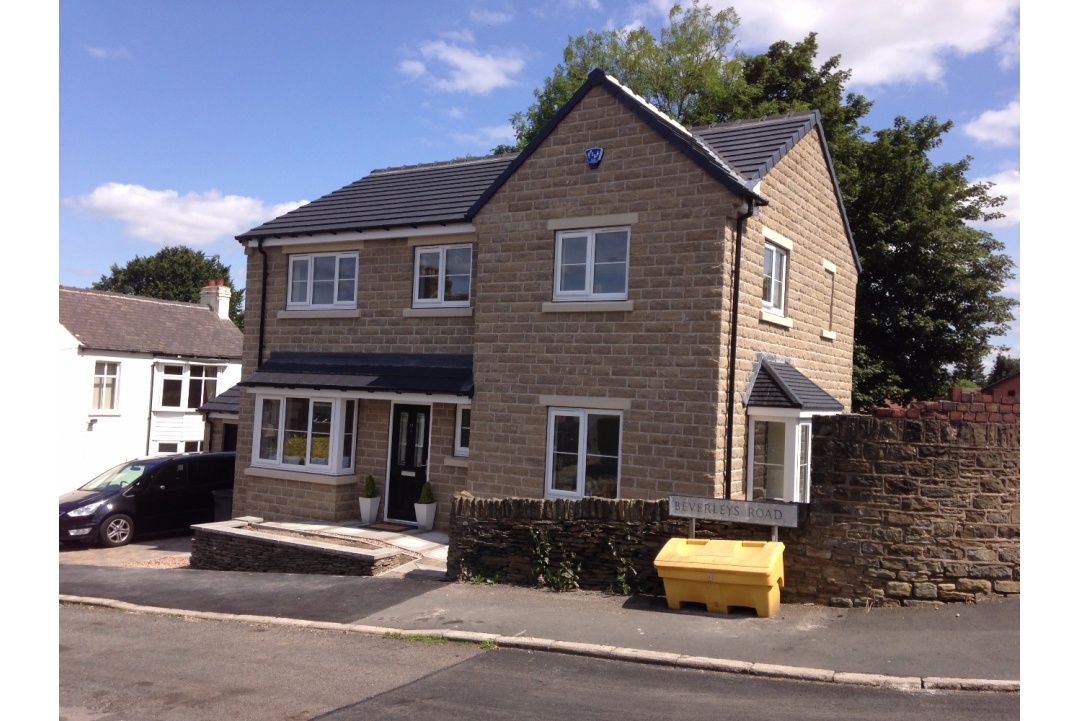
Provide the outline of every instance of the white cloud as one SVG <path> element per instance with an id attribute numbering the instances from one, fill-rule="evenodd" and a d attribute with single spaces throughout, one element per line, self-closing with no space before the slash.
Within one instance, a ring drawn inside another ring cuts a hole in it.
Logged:
<path id="1" fill-rule="evenodd" d="M 508 23 L 512 21 L 514 16 L 512 11 L 509 10 L 502 12 L 491 10 L 484 10 L 475 8 L 470 10 L 469 17 L 473 23 L 487 25 L 500 25 Z"/>
<path id="2" fill-rule="evenodd" d="M 400 71 L 408 75 L 416 77 L 423 76 L 427 71 L 426 66 L 421 62 L 417 60 L 404 60 L 398 66 Z"/>
<path id="3" fill-rule="evenodd" d="M 1005 204 L 995 210 L 1005 214 L 1004 218 L 986 223 L 976 224 L 982 227 L 1006 227 L 1019 225 L 1021 221 L 1020 204 L 1021 191 L 1020 174 L 1019 169 L 1008 169 L 989 176 L 974 179 L 973 183 L 984 182 L 988 181 L 994 184 L 990 194 L 1008 196 Z"/>
<path id="4" fill-rule="evenodd" d="M 1005 108 L 1001 110 L 989 110 L 982 113 L 979 117 L 964 125 L 962 129 L 964 133 L 980 141 L 1003 146 L 1018 146 L 1020 142 L 1020 101 L 1013 101 Z"/>
<path id="5" fill-rule="evenodd" d="M 446 115 L 452 118 L 459 119 L 465 117 L 465 110 L 460 107 L 454 106 L 449 108 L 444 111 Z"/>
<path id="6" fill-rule="evenodd" d="M 416 60 L 406 60 L 399 64 L 399 70 L 415 77 L 428 76 L 434 87 L 444 91 L 463 91 L 473 94 L 485 94 L 499 88 L 515 85 L 514 76 L 524 68 L 524 61 L 516 50 L 508 50 L 496 53 L 486 53 L 442 40 L 427 42 L 420 49 L 420 54 L 429 63 L 425 64 Z M 435 65 L 438 69 L 428 68 L 427 64 Z"/>
<path id="7" fill-rule="evenodd" d="M 182 195 L 173 190 L 153 190 L 141 186 L 111 182 L 100 186 L 89 193 L 64 200 L 67 206 L 90 215 L 113 218 L 124 223 L 126 235 L 163 245 L 181 244 L 194 246 L 210 244 L 220 239 L 229 238 L 302 205 L 308 201 L 292 202 L 268 206 L 258 199 L 234 195 L 224 195 L 215 190 Z"/>
<path id="8" fill-rule="evenodd" d="M 461 43 L 471 44 L 475 42 L 475 38 L 471 31 L 467 29 L 463 29 L 461 30 L 451 30 L 440 33 L 440 36 L 449 40 Z"/>
<path id="9" fill-rule="evenodd" d="M 512 143 L 517 139 L 512 125 L 506 125 L 478 128 L 470 133 L 455 133 L 451 135 L 455 141 L 464 145 L 475 146 L 482 146 L 489 148 L 502 143 Z"/>
<path id="10" fill-rule="evenodd" d="M 767 2 L 744 0 L 714 0 L 709 4 L 716 10 L 732 5 L 740 17 L 737 36 L 744 51 L 758 52 L 780 39 L 793 43 L 803 40 L 809 32 L 816 31 L 819 46 L 818 63 L 840 53 L 842 68 L 853 70 L 850 86 L 870 86 L 890 83 L 940 81 L 945 71 L 944 61 L 948 55 L 966 55 L 993 49 L 1007 62 L 1018 55 L 1019 0 L 907 0 L 903 3 L 860 0 L 774 0 Z M 635 11 L 666 15 L 674 0 L 652 0 L 649 4 L 638 6 Z"/>
<path id="11" fill-rule="evenodd" d="M 86 50 L 88 54 L 95 58 L 103 59 L 116 58 L 125 58 L 130 56 L 130 52 L 125 48 L 111 48 L 88 46 Z"/>

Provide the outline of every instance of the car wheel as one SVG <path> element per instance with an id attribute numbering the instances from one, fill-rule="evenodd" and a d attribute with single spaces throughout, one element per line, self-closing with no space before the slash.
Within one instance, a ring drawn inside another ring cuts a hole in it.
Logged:
<path id="1" fill-rule="evenodd" d="M 126 545 L 132 539 L 134 528 L 132 519 L 128 516 L 123 514 L 117 514 L 107 518 L 102 524 L 100 531 L 100 541 L 104 547 L 116 547 Z"/>

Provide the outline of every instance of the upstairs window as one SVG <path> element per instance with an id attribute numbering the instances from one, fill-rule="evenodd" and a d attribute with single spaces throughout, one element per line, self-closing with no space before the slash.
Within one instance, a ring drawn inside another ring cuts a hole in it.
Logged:
<path id="1" fill-rule="evenodd" d="M 217 366 L 166 364 L 159 368 L 160 392 L 158 404 L 160 408 L 193 410 L 217 395 L 217 379 L 224 368 Z"/>
<path id="2" fill-rule="evenodd" d="M 95 372 L 93 385 L 92 410 L 113 410 L 117 409 L 118 394 L 119 363 L 97 361 L 95 365 Z"/>
<path id="3" fill-rule="evenodd" d="M 764 251 L 764 272 L 762 298 L 763 302 L 763 308 L 782 315 L 784 311 L 786 288 L 786 280 L 788 255 L 786 250 L 766 241 Z"/>
<path id="4" fill-rule="evenodd" d="M 629 228 L 609 228 L 607 229 L 567 231 L 556 233 L 554 299 L 558 301 L 627 300 L 628 281 Z"/>
<path id="5" fill-rule="evenodd" d="M 415 255 L 413 294 L 413 307 L 418 308 L 445 307 L 469 307 L 471 295 L 471 281 L 472 249 L 471 245 L 449 245 L 443 246 L 417 247 Z"/>
<path id="6" fill-rule="evenodd" d="M 358 251 L 342 253 L 289 255 L 289 279 L 287 308 L 291 310 L 336 309 L 356 309 L 356 299 L 358 263 Z"/>

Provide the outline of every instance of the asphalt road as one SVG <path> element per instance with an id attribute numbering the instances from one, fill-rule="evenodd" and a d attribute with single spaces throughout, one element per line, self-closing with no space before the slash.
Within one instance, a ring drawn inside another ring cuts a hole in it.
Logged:
<path id="1" fill-rule="evenodd" d="M 809 719 L 872 718 L 876 720 L 937 718 L 995 720 L 1020 717 L 1019 694 L 907 692 L 766 679 L 622 663 L 582 657 L 389 639 L 332 631 L 269 626 L 233 621 L 206 621 L 78 607 L 60 607 L 60 704 L 62 721 L 118 721 L 126 719 L 265 721 L 269 719 L 506 719 L 588 718 L 593 719 Z"/>

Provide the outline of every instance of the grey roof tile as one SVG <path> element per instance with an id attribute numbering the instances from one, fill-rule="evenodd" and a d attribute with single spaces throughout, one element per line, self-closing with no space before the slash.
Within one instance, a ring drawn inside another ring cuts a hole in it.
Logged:
<path id="1" fill-rule="evenodd" d="M 472 356 L 467 354 L 278 352 L 274 352 L 250 377 L 242 382 L 241 386 L 292 388 L 310 388 L 344 390 L 391 391 L 426 393 L 447 393 L 471 397 L 473 389 Z"/>
<path id="2" fill-rule="evenodd" d="M 235 385 L 220 393 L 200 406 L 197 410 L 202 413 L 218 413 L 239 414 L 242 391 L 239 386 Z"/>
<path id="3" fill-rule="evenodd" d="M 242 352 L 243 334 L 230 320 L 218 318 L 208 307 L 199 304 L 169 301 L 102 291 L 61 286 L 59 290 L 59 321 L 87 349 L 134 352 L 173 356 L 224 359 L 239 359 Z"/>
<path id="4" fill-rule="evenodd" d="M 759 181 L 814 126 L 817 116 L 815 110 L 756 119 L 736 121 L 692 128 L 690 132 L 728 162 L 752 183 Z"/>
<path id="5" fill-rule="evenodd" d="M 843 410 L 842 404 L 790 364 L 773 361 L 764 358 L 760 359 L 760 367 L 752 387 L 747 405 L 757 407 L 794 408 L 809 411 L 839 412 Z"/>
<path id="6" fill-rule="evenodd" d="M 468 221 L 467 213 L 476 200 L 515 158 L 516 153 L 480 158 L 377 170 L 357 181 L 257 227 L 236 237 L 241 241 L 266 237 L 361 231 L 396 227 L 463 222 Z"/>

